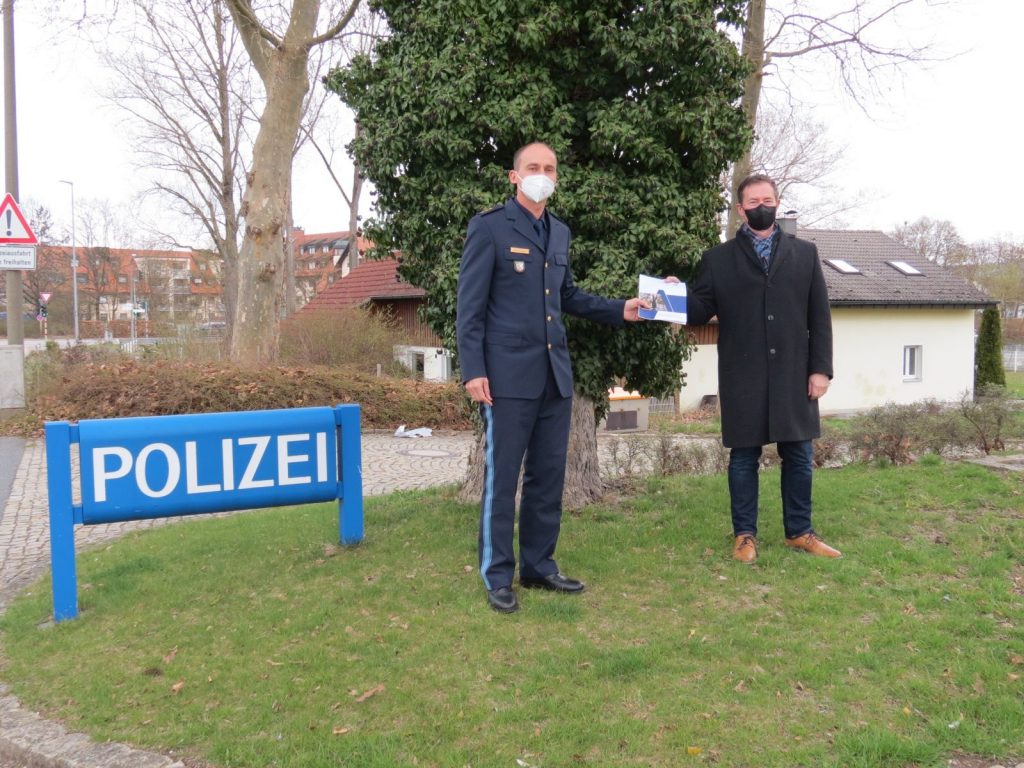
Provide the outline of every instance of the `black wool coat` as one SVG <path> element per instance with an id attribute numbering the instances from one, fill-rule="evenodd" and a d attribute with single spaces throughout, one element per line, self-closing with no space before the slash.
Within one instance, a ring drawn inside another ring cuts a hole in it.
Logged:
<path id="1" fill-rule="evenodd" d="M 718 369 L 723 444 L 728 448 L 760 446 L 773 442 L 810 440 L 821 436 L 818 403 L 808 397 L 808 378 L 813 372 L 833 377 L 831 319 L 827 291 L 815 244 L 784 234 L 778 239 L 768 274 L 764 272 L 750 239 L 742 234 L 704 253 L 695 280 L 688 287 L 688 325 L 702 325 L 717 316 L 719 322 Z"/>

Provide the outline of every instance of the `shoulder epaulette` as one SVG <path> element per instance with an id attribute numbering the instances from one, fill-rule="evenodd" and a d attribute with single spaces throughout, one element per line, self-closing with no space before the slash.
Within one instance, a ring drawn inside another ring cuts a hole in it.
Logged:
<path id="1" fill-rule="evenodd" d="M 504 203 L 499 203 L 490 208 L 481 210 L 477 215 L 488 215 L 504 209 Z"/>

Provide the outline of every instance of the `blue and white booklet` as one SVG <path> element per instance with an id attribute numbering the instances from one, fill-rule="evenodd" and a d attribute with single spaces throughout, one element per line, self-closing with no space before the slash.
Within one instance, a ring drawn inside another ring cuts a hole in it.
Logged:
<path id="1" fill-rule="evenodd" d="M 652 309 L 639 309 L 639 316 L 648 320 L 657 320 L 685 325 L 687 321 L 687 295 L 685 282 L 667 282 L 662 279 L 640 274 L 638 296 L 651 305 Z"/>

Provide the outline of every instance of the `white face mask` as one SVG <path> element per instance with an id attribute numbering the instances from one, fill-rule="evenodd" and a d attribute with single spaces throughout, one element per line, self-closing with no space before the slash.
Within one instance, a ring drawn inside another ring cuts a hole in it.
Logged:
<path id="1" fill-rule="evenodd" d="M 536 203 L 540 203 L 546 200 L 553 192 L 555 188 L 555 183 L 547 176 L 543 174 L 537 174 L 524 177 L 520 177 L 520 181 L 519 188 L 526 197 Z"/>

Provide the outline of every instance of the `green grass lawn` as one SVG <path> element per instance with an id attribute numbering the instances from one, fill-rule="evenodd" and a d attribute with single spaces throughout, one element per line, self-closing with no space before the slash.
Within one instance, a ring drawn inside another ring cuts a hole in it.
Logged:
<path id="1" fill-rule="evenodd" d="M 191 521 L 145 533 L 78 557 L 81 619 L 49 627 L 49 582 L 35 586 L 0 618 L 4 654 L 1 676 L 26 705 L 94 736 L 197 757 L 220 766 L 446 766 L 500 767 L 626 766 L 933 767 L 959 752 L 1005 759 L 1024 757 L 1024 484 L 1020 476 L 931 459 L 904 469 L 853 466 L 816 474 L 816 525 L 846 555 L 841 561 L 820 560 L 783 548 L 776 471 L 764 473 L 761 558 L 752 568 L 731 561 L 725 477 L 652 479 L 629 495 L 566 518 L 559 550 L 562 569 L 590 584 L 582 597 L 521 591 L 522 610 L 508 617 L 488 610 L 475 566 L 476 512 L 444 491 L 402 494 L 366 501 L 366 543 L 354 549 L 338 549 L 336 507 L 321 505 Z"/>
<path id="2" fill-rule="evenodd" d="M 1011 397 L 1018 399 L 1024 399 L 1024 372 L 1018 372 L 1006 371 L 1005 373 L 1007 390 Z"/>

